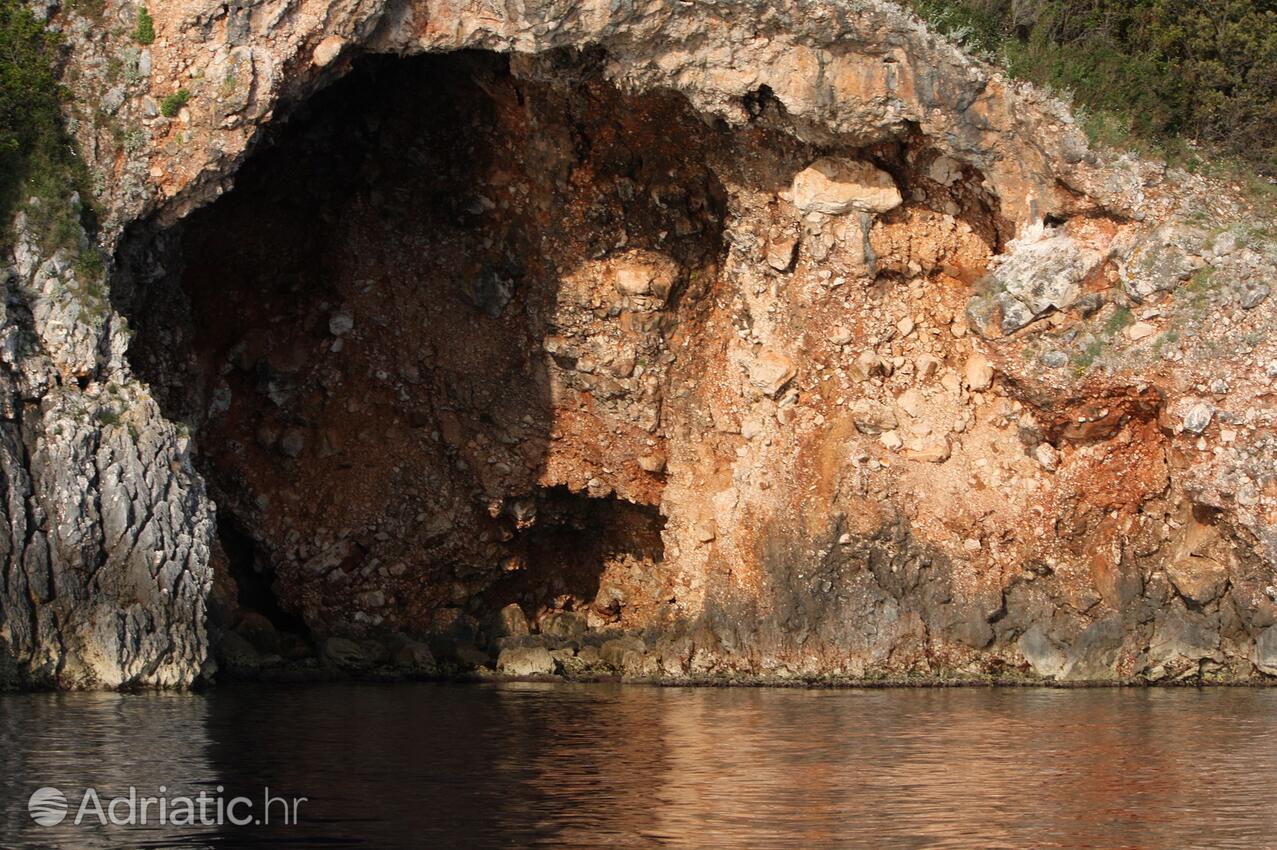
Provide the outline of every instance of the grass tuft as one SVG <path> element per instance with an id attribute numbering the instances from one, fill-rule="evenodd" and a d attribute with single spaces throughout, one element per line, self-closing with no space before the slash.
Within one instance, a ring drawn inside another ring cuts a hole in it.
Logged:
<path id="1" fill-rule="evenodd" d="M 172 118 L 176 117 L 189 101 L 191 97 L 189 90 L 183 88 L 167 96 L 161 101 L 160 110 L 162 115 L 167 118 Z"/>

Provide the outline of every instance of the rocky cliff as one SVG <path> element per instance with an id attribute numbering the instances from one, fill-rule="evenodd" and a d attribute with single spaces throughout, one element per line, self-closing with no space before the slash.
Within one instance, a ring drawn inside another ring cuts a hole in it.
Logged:
<path id="1" fill-rule="evenodd" d="M 137 38 L 138 4 L 108 0 L 103 5 L 42 3 L 39 14 L 67 37 L 68 119 L 95 182 L 106 271 L 49 248 L 20 216 L 6 280 L 0 461 L 4 468 L 0 680 L 63 686 L 188 685 L 211 676 L 498 671 L 675 680 L 872 680 L 1241 681 L 1277 674 L 1273 300 L 1274 234 L 1237 188 L 1090 146 L 1064 105 L 967 57 L 896 6 L 876 0 L 529 0 L 519 3 L 424 0 L 175 0 L 149 8 L 156 38 Z"/>

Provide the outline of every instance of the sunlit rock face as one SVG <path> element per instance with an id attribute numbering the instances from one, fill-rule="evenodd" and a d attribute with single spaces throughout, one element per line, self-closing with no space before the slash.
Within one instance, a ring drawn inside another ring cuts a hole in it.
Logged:
<path id="1" fill-rule="evenodd" d="M 159 39 L 141 52 L 107 26 L 85 31 L 70 18 L 72 85 L 86 103 L 102 96 L 112 55 L 128 69 L 115 112 L 96 111 L 74 127 L 101 192 L 103 236 L 114 252 L 107 305 L 33 242 L 15 256 L 7 349 L 10 507 L 3 622 L 7 680 L 67 685 L 188 684 L 205 675 L 427 674 L 470 670 L 682 680 L 1247 679 L 1274 670 L 1269 375 L 1272 309 L 1263 275 L 1275 253 L 1229 188 L 1089 148 L 1064 107 L 969 60 L 888 3 L 580 4 L 313 2 L 239 8 L 185 1 L 154 10 Z M 171 120 L 157 113 L 157 100 L 181 86 L 191 98 Z"/>

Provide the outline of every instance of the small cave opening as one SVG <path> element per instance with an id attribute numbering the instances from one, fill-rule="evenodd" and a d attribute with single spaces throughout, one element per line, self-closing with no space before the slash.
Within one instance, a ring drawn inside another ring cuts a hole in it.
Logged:
<path id="1" fill-rule="evenodd" d="M 238 524 L 233 515 L 224 512 L 218 516 L 217 545 L 214 555 L 215 586 L 210 598 L 210 616 L 215 628 L 215 638 L 231 630 L 248 641 L 259 651 L 292 659 L 306 657 L 311 653 L 310 631 L 300 617 L 282 608 L 273 590 L 274 568 L 251 538 Z"/>
<path id="2" fill-rule="evenodd" d="M 650 622 L 650 611 L 635 610 L 636 606 L 658 607 L 668 593 L 658 568 L 664 557 L 663 531 L 666 522 L 656 506 L 630 503 L 611 496 L 596 498 L 558 486 L 541 490 L 531 502 L 519 505 L 524 514 L 519 523 L 527 527 L 503 565 L 503 576 L 485 593 L 488 610 L 498 610 L 509 604 L 517 604 L 536 619 L 559 610 L 578 611 L 586 616 L 588 624 L 597 628 L 623 624 L 626 618 L 633 623 Z M 630 593 L 636 587 L 643 593 Z"/>
<path id="3" fill-rule="evenodd" d="M 220 512 L 217 625 L 228 632 L 251 622 L 250 642 L 272 645 L 352 632 L 484 637 L 502 607 L 517 602 L 533 621 L 560 611 L 578 611 L 600 624 L 617 624 L 666 598 L 660 508 L 664 482 L 659 389 L 674 361 L 666 344 L 680 313 L 705 298 L 723 260 L 726 195 L 704 154 L 717 133 L 676 93 L 625 94 L 604 79 L 598 53 L 566 52 L 513 59 L 480 51 L 409 58 L 370 56 L 273 123 L 235 176 L 235 188 L 174 226 L 142 222 L 125 235 L 112 296 L 135 330 L 129 361 L 152 387 L 167 417 L 191 427 L 197 461 Z"/>

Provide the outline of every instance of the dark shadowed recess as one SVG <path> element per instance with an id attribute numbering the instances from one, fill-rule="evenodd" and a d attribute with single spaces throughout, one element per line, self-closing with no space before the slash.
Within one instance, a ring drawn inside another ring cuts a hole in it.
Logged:
<path id="1" fill-rule="evenodd" d="M 541 487 L 537 480 L 554 426 L 542 340 L 550 333 L 559 277 L 581 262 L 604 256 L 617 245 L 662 250 L 688 270 L 718 261 L 725 200 L 697 147 L 711 133 L 680 96 L 664 93 L 632 99 L 601 80 L 599 53 L 566 53 L 542 58 L 555 84 L 513 78 L 505 56 L 469 52 L 439 56 L 362 58 L 345 78 L 281 113 L 235 176 L 235 189 L 171 228 L 141 222 L 123 240 L 111 296 L 136 331 L 129 355 L 134 368 L 154 389 L 166 416 L 193 431 L 198 465 L 220 510 L 215 616 L 229 629 L 252 613 L 294 637 L 355 594 L 346 584 L 316 580 L 307 566 L 332 549 L 343 573 L 358 579 L 382 572 L 393 615 L 419 625 L 441 606 L 462 605 L 477 615 L 514 600 L 534 609 L 549 597 L 593 598 L 603 559 L 622 551 L 660 562 L 662 518 L 655 507 Z M 475 443 L 516 449 L 522 459 L 498 491 L 473 458 Z M 491 507 L 494 500 L 533 502 L 540 519 L 530 529 Z M 688 236 L 666 238 L 676 213 Z M 492 200 L 516 183 L 516 203 Z M 515 576 L 500 568 L 513 557 L 524 567 Z M 410 589 L 395 570 L 409 563 Z"/>

